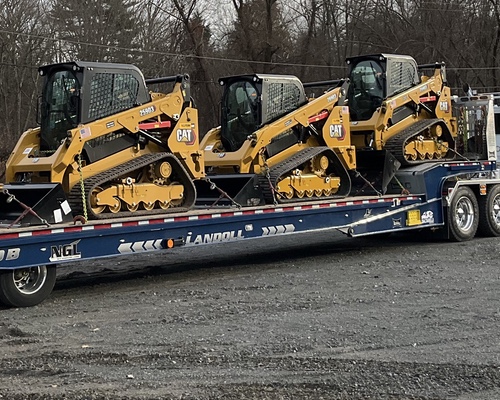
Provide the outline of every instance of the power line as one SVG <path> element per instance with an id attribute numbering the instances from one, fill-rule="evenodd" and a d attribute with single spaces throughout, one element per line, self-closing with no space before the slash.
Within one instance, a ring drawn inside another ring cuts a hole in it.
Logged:
<path id="1" fill-rule="evenodd" d="M 299 67 L 330 68 L 346 68 L 343 66 L 334 66 L 311 64 L 288 63 L 282 62 L 275 62 L 259 61 L 240 59 L 235 59 L 219 57 L 201 56 L 185 54 L 165 52 L 152 50 L 146 50 L 116 46 L 85 42 L 63 38 L 54 38 L 42 35 L 37 35 L 21 32 L 11 31 L 0 29 L 0 33 L 24 36 L 28 37 L 57 42 L 64 42 L 78 45 L 112 49 L 140 53 L 160 55 L 182 58 L 199 59 L 214 61 L 218 61 L 240 63 L 252 63 L 266 65 L 294 66 Z"/>
<path id="2" fill-rule="evenodd" d="M 345 66 L 331 65 L 305 64 L 285 62 L 276 62 L 258 61 L 242 59 L 236 59 L 219 57 L 201 56 L 177 53 L 166 52 L 151 50 L 147 50 L 117 46 L 113 46 L 95 43 L 86 42 L 64 38 L 54 38 L 52 37 L 2 29 L 0 29 L 0 33 L 22 36 L 57 42 L 64 42 L 82 46 L 85 46 L 101 48 L 108 48 L 112 49 L 139 53 L 160 55 L 172 57 L 192 59 L 201 59 L 213 61 L 219 61 L 237 63 L 251 63 L 265 65 L 286 66 L 301 67 L 320 68 L 345 69 Z M 500 69 L 500 66 L 470 67 L 452 67 L 446 66 L 447 70 L 459 71 L 464 70 L 496 70 Z M 0 62 L 0 65 L 33 68 L 37 69 L 37 67 L 15 64 L 11 64 Z"/>

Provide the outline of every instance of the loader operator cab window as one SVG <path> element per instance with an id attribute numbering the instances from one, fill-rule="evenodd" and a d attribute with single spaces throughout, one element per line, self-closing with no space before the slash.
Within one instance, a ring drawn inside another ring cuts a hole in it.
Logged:
<path id="1" fill-rule="evenodd" d="M 79 103 L 80 85 L 76 77 L 72 71 L 66 70 L 55 72 L 52 76 L 48 77 L 42 96 L 41 113 L 41 141 L 40 150 L 47 153 L 54 152 L 60 145 L 62 141 L 67 135 L 67 131 L 76 128 L 79 122 Z"/>
<path id="2" fill-rule="evenodd" d="M 377 108 L 380 107 L 385 96 L 384 90 L 385 86 L 385 79 L 384 72 L 379 64 L 372 60 L 360 61 L 352 70 L 350 77 L 350 84 L 348 92 L 349 106 L 352 120 L 357 121 L 361 121 L 370 119 Z"/>
<path id="3" fill-rule="evenodd" d="M 222 122 L 221 135 L 224 148 L 230 152 L 237 151 L 243 144 L 249 135 L 256 130 L 259 124 L 259 106 L 260 102 L 258 92 L 251 82 L 245 81 L 238 81 L 229 85 L 226 90 L 226 94 L 223 105 Z"/>

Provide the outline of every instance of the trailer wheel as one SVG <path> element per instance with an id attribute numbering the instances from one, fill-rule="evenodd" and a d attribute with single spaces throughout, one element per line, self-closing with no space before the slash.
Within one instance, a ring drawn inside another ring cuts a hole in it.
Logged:
<path id="1" fill-rule="evenodd" d="M 0 274 L 0 301 L 5 305 L 15 307 L 27 307 L 36 305 L 40 303 L 48 297 L 52 291 L 56 280 L 56 267 L 53 265 L 49 266 L 40 266 L 4 271 Z"/>
<path id="2" fill-rule="evenodd" d="M 454 241 L 466 241 L 472 239 L 475 235 L 478 228 L 479 218 L 478 220 L 479 209 L 477 200 L 472 190 L 467 187 L 460 187 L 457 190 L 452 200 L 448 210 L 448 222 L 450 239 Z"/>
<path id="3" fill-rule="evenodd" d="M 487 195 L 479 197 L 479 222 L 478 231 L 482 236 L 491 237 L 496 237 L 500 236 L 500 185 L 496 185 L 491 187 Z"/>

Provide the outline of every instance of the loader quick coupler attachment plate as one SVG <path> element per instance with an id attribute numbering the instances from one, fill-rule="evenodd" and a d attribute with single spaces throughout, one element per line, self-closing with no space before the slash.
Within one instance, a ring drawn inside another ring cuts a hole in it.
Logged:
<path id="1" fill-rule="evenodd" d="M 20 226 L 39 225 L 47 225 L 65 222 L 71 222 L 73 218 L 70 206 L 61 185 L 57 183 L 41 183 L 37 184 L 29 183 L 13 183 L 3 185 L 0 192 L 0 222 L 9 226 L 20 225 Z"/>

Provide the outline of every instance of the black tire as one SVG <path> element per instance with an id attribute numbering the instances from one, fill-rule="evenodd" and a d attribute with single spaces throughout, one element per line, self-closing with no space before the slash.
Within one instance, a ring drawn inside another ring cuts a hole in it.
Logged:
<path id="1" fill-rule="evenodd" d="M 490 237 L 496 237 L 500 236 L 500 185 L 493 185 L 489 190 L 487 196 L 479 196 L 479 221 L 478 232 L 481 236 Z"/>
<path id="2" fill-rule="evenodd" d="M 474 237 L 477 231 L 479 222 L 479 209 L 476 197 L 473 191 L 468 187 L 463 186 L 458 188 L 453 197 L 450 205 L 448 209 L 448 230 L 450 239 L 458 242 L 470 240 Z"/>
<path id="3" fill-rule="evenodd" d="M 0 302 L 7 306 L 16 307 L 27 307 L 36 305 L 40 303 L 48 297 L 52 291 L 56 280 L 56 268 L 53 264 L 49 266 L 42 266 L 16 269 L 16 270 L 3 271 L 0 275 Z"/>

